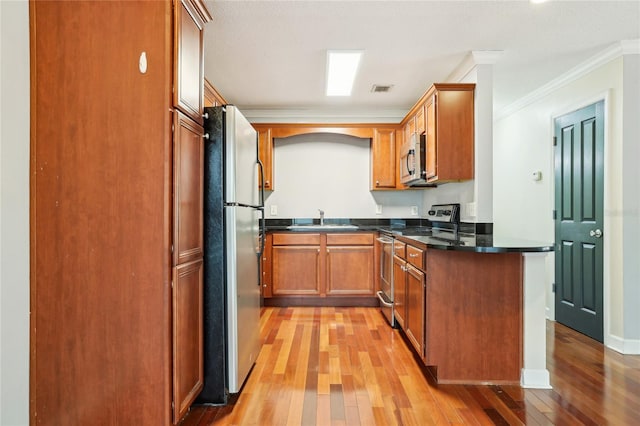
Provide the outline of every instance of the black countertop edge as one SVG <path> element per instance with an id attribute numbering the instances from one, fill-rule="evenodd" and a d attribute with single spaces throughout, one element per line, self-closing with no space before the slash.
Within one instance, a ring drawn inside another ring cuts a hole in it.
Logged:
<path id="1" fill-rule="evenodd" d="M 461 235 L 442 237 L 436 232 L 436 235 L 395 235 L 395 237 L 410 244 L 417 244 L 432 249 L 484 253 L 536 253 L 553 252 L 553 244 L 517 238 L 500 238 L 494 239 L 493 235 L 483 235 L 461 234 Z"/>
<path id="2" fill-rule="evenodd" d="M 325 224 L 342 225 L 356 225 L 358 229 L 341 230 L 331 229 L 331 232 L 373 231 L 386 233 L 406 242 L 433 249 L 482 253 L 521 253 L 550 252 L 554 250 L 553 244 L 517 238 L 495 238 L 492 232 L 493 228 L 492 223 L 461 223 L 457 229 L 451 224 L 432 224 L 428 219 L 325 219 Z M 296 232 L 286 228 L 291 225 L 319 224 L 319 219 L 265 219 L 266 231 L 281 231 Z"/>
<path id="3" fill-rule="evenodd" d="M 330 224 L 353 225 L 358 226 L 359 230 L 368 231 L 376 231 L 381 228 L 394 230 L 397 229 L 420 228 L 430 228 L 434 226 L 444 229 L 453 229 L 453 225 L 445 223 L 433 224 L 428 219 L 420 218 L 386 218 L 382 219 L 372 218 L 326 218 L 323 223 Z M 320 221 L 318 218 L 270 218 L 265 220 L 265 226 L 268 231 L 275 230 L 287 230 L 287 226 L 310 224 L 319 225 Z M 493 229 L 493 223 L 463 223 L 459 224 L 459 231 L 476 234 L 491 234 Z"/>

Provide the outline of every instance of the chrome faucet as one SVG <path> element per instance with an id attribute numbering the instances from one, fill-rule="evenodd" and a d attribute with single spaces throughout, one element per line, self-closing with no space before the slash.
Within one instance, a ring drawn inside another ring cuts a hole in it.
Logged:
<path id="1" fill-rule="evenodd" d="M 318 209 L 320 216 L 320 226 L 324 226 L 324 216 L 325 212 L 323 210 L 319 209 Z"/>

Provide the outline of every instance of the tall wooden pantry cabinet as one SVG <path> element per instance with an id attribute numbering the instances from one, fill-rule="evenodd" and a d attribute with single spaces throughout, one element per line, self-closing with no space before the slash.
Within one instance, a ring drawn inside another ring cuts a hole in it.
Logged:
<path id="1" fill-rule="evenodd" d="M 30 1 L 31 85 L 31 148 L 30 241 L 31 247 L 30 424 L 58 425 L 113 424 L 167 425 L 179 422 L 202 386 L 202 187 L 203 27 L 212 18 L 200 0 L 102 2 Z"/>

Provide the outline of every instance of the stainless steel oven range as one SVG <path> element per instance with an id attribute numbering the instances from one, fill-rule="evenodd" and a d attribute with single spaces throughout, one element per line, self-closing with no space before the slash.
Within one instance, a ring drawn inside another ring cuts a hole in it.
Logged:
<path id="1" fill-rule="evenodd" d="M 380 308 L 382 313 L 392 327 L 395 327 L 394 308 L 394 304 L 393 297 L 394 293 L 393 282 L 393 258 L 394 238 L 390 236 L 382 235 L 377 239 L 380 245 L 380 287 L 377 292 L 377 296 L 380 302 Z"/>

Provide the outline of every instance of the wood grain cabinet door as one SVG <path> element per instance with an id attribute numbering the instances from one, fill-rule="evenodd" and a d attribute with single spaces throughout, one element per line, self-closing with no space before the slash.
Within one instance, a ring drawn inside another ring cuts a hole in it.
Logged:
<path id="1" fill-rule="evenodd" d="M 394 311 L 395 317 L 399 325 L 403 329 L 405 329 L 406 305 L 406 261 L 395 254 L 393 259 L 394 287 Z"/>
<path id="2" fill-rule="evenodd" d="M 204 79 L 203 64 L 203 35 L 204 21 L 190 0 L 180 0 L 175 3 L 174 61 L 174 105 L 179 108 L 193 119 L 202 125 Z"/>
<path id="3" fill-rule="evenodd" d="M 426 179 L 432 179 L 437 177 L 437 147 L 436 108 L 436 95 L 434 94 L 427 102 L 425 107 L 426 113 L 426 158 L 425 162 L 426 174 Z"/>
<path id="4" fill-rule="evenodd" d="M 375 294 L 373 285 L 374 281 L 373 277 L 374 265 L 373 267 L 374 251 L 374 246 L 327 246 L 326 253 L 326 294 L 330 296 L 355 295 L 361 295 L 372 296 Z"/>
<path id="5" fill-rule="evenodd" d="M 181 112 L 176 111 L 174 126 L 174 193 L 173 197 L 174 209 L 174 231 L 173 266 L 202 258 L 203 254 L 203 189 L 204 145 L 202 137 L 203 129 Z"/>
<path id="6" fill-rule="evenodd" d="M 321 291 L 320 286 L 320 271 L 319 267 L 320 251 L 320 246 L 273 246 L 272 251 L 272 296 L 295 295 L 320 295 Z"/>
<path id="7" fill-rule="evenodd" d="M 405 333 L 414 347 L 419 356 L 424 359 L 424 349 L 425 329 L 424 325 L 425 311 L 425 274 L 410 264 L 406 265 L 406 306 Z"/>
<path id="8" fill-rule="evenodd" d="M 395 129 L 374 129 L 374 135 L 372 139 L 371 152 L 371 190 L 382 189 L 395 189 L 396 185 L 396 152 Z"/>
<path id="9" fill-rule="evenodd" d="M 178 422 L 186 413 L 203 386 L 203 260 L 199 260 L 173 268 L 173 318 L 173 382 L 174 424 Z"/>
<path id="10" fill-rule="evenodd" d="M 273 140 L 271 134 L 271 128 L 258 128 L 258 140 L 259 158 L 263 166 L 263 177 L 264 181 L 262 186 L 264 190 L 274 190 L 273 175 Z"/>

